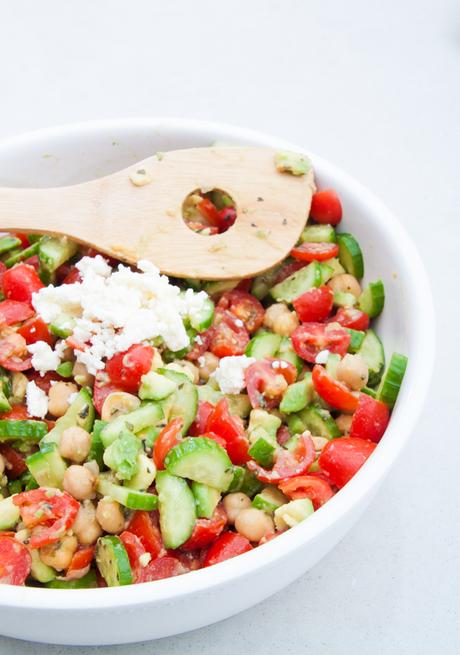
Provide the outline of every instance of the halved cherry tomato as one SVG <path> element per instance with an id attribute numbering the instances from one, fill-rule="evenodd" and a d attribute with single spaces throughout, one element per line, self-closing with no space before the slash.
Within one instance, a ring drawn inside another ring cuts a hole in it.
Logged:
<path id="1" fill-rule="evenodd" d="M 50 371 L 41 376 L 38 371 L 33 371 L 28 374 L 29 380 L 34 381 L 37 386 L 41 389 L 47 394 L 49 393 L 52 383 L 58 381 L 62 381 L 63 378 L 53 371 Z"/>
<path id="2" fill-rule="evenodd" d="M 237 217 L 237 213 L 235 208 L 231 207 L 225 207 L 219 211 L 220 228 L 220 232 L 224 232 L 230 227 L 234 224 Z"/>
<path id="3" fill-rule="evenodd" d="M 258 408 L 260 407 L 272 409 L 278 406 L 288 385 L 295 381 L 297 374 L 297 369 L 293 364 L 284 360 L 276 359 L 266 360 L 260 360 L 249 366 L 245 371 L 245 381 L 249 398 L 253 408 Z"/>
<path id="4" fill-rule="evenodd" d="M 339 252 L 339 247 L 336 243 L 317 242 L 305 242 L 291 250 L 291 256 L 298 260 L 305 262 L 319 261 L 323 261 L 337 256 Z"/>
<path id="5" fill-rule="evenodd" d="M 111 382 L 106 372 L 104 371 L 98 371 L 95 377 L 95 380 L 93 388 L 93 401 L 96 411 L 101 415 L 103 405 L 105 400 L 110 393 L 124 391 L 122 387 Z"/>
<path id="6" fill-rule="evenodd" d="M 31 304 L 32 294 L 40 290 L 45 286 L 39 278 L 37 273 L 33 267 L 27 264 L 21 263 L 6 271 L 3 276 L 3 290 L 6 298 Z"/>
<path id="7" fill-rule="evenodd" d="M 75 266 L 70 268 L 70 269 L 62 281 L 61 284 L 73 284 L 77 282 L 81 282 L 82 278 L 80 271 Z"/>
<path id="8" fill-rule="evenodd" d="M 214 441 L 220 445 L 225 450 L 227 450 L 227 444 L 224 438 L 220 436 L 213 432 L 208 431 L 196 436 L 198 436 L 210 439 Z"/>
<path id="9" fill-rule="evenodd" d="M 11 419 L 16 420 L 25 420 L 31 418 L 27 410 L 27 406 L 18 404 L 13 406 L 12 409 L 7 412 L 0 414 L 0 419 L 5 420 Z"/>
<path id="10" fill-rule="evenodd" d="M 11 371 L 22 371 L 31 368 L 31 358 L 28 354 L 26 341 L 21 335 L 17 333 L 11 328 L 5 328 L 0 337 L 0 365 Z"/>
<path id="11" fill-rule="evenodd" d="M 3 262 L 0 261 L 0 289 L 3 289 L 3 279 L 4 273 L 8 270 L 6 266 Z"/>
<path id="12" fill-rule="evenodd" d="M 221 219 L 219 211 L 216 207 L 211 200 L 205 197 L 201 201 L 197 206 L 198 210 L 202 215 L 210 224 L 219 228 L 221 225 Z"/>
<path id="13" fill-rule="evenodd" d="M 27 548 L 21 543 L 14 538 L 6 536 L 0 536 L 0 584 L 7 584 L 20 586 L 23 585 L 31 569 L 31 556 Z"/>
<path id="14" fill-rule="evenodd" d="M 150 515 L 147 511 L 137 510 L 134 513 L 127 527 L 128 531 L 138 537 L 146 551 L 150 553 L 152 558 L 156 558 L 165 553 L 162 541 L 160 531 L 154 524 Z"/>
<path id="15" fill-rule="evenodd" d="M 355 474 L 361 467 L 376 448 L 376 444 L 370 441 L 358 438 L 344 437 L 339 439 L 335 439 L 329 442 L 322 451 L 319 460 L 319 465 L 321 469 L 335 486 L 342 488 Z"/>
<path id="16" fill-rule="evenodd" d="M 34 311 L 28 303 L 12 300 L 5 300 L 0 303 L 0 324 L 10 325 L 24 321 L 30 318 L 34 315 Z"/>
<path id="17" fill-rule="evenodd" d="M 390 413 L 386 404 L 367 395 L 368 394 L 360 393 L 357 409 L 353 415 L 350 431 L 350 437 L 365 439 L 378 443 L 383 435 L 389 422 L 390 417 Z"/>
<path id="18" fill-rule="evenodd" d="M 346 328 L 363 331 L 368 329 L 370 323 L 370 319 L 368 315 L 360 310 L 355 308 L 350 307 L 348 308 L 340 308 L 335 316 L 331 318 L 331 322 L 336 322 Z"/>
<path id="19" fill-rule="evenodd" d="M 137 582 L 140 576 L 142 568 L 140 557 L 147 552 L 139 538 L 131 532 L 124 530 L 119 536 L 126 550 L 135 582 Z"/>
<path id="20" fill-rule="evenodd" d="M 320 322 L 326 319 L 329 315 L 332 309 L 333 303 L 333 291 L 325 285 L 315 288 L 311 288 L 293 301 L 294 308 L 301 322 Z"/>
<path id="21" fill-rule="evenodd" d="M 274 284 L 277 284 L 285 280 L 285 279 L 306 266 L 307 265 L 305 262 L 298 260 L 291 261 L 287 261 L 282 264 L 274 280 Z"/>
<path id="22" fill-rule="evenodd" d="M 212 432 L 223 438 L 226 443 L 226 450 L 233 464 L 241 465 L 245 463 L 248 459 L 249 442 L 246 436 L 243 423 L 240 418 L 229 413 L 227 398 L 222 398 L 218 402 L 213 411 L 209 416 L 206 428 L 206 432 Z"/>
<path id="23" fill-rule="evenodd" d="M 294 477 L 279 483 L 279 489 L 287 496 L 291 499 L 309 498 L 312 502 L 315 510 L 322 506 L 328 500 L 334 495 L 330 484 L 326 481 L 310 475 L 303 475 Z"/>
<path id="24" fill-rule="evenodd" d="M 142 376 L 150 370 L 154 354 L 153 346 L 141 344 L 134 344 L 126 351 L 117 353 L 106 362 L 106 370 L 112 383 L 118 385 L 124 390 L 130 392 L 137 392 L 141 381 Z"/>
<path id="25" fill-rule="evenodd" d="M 296 447 L 291 451 L 284 448 L 279 448 L 275 455 L 275 462 L 272 470 L 265 469 L 252 460 L 248 461 L 247 468 L 254 473 L 260 481 L 269 484 L 277 484 L 281 481 L 286 479 L 305 474 L 315 459 L 315 449 L 311 437 L 307 434 L 303 434 L 298 436 L 298 441 Z"/>
<path id="26" fill-rule="evenodd" d="M 282 447 L 291 437 L 291 435 L 286 425 L 281 425 L 279 429 L 277 431 L 277 441 Z"/>
<path id="27" fill-rule="evenodd" d="M 187 572 L 187 570 L 182 562 L 177 558 L 170 556 L 165 556 L 151 561 L 147 566 L 142 568 L 140 572 L 138 582 L 141 583 L 163 579 L 176 576 Z"/>
<path id="28" fill-rule="evenodd" d="M 265 311 L 260 301 L 249 293 L 239 290 L 233 290 L 223 294 L 219 301 L 217 306 L 224 310 L 228 310 L 243 322 L 249 333 L 253 333 L 262 326 L 264 318 Z"/>
<path id="29" fill-rule="evenodd" d="M 34 316 L 25 322 L 22 326 L 17 329 L 17 333 L 24 337 L 27 344 L 35 343 L 38 341 L 44 341 L 50 345 L 54 344 L 54 337 L 50 332 L 47 325 L 40 316 Z"/>
<path id="30" fill-rule="evenodd" d="M 24 260 L 24 264 L 26 264 L 33 267 L 37 273 L 38 274 L 39 273 L 40 265 L 38 255 L 34 255 Z"/>
<path id="31" fill-rule="evenodd" d="M 219 563 L 236 556 L 249 551 L 253 548 L 249 540 L 238 533 L 227 531 L 220 535 L 210 548 L 206 555 L 203 566 L 206 567 Z"/>
<path id="32" fill-rule="evenodd" d="M 214 406 L 210 403 L 206 401 L 200 401 L 198 405 L 198 410 L 195 419 L 189 428 L 188 434 L 192 436 L 200 436 L 205 432 L 207 428 L 207 424 L 209 417 L 214 410 Z"/>
<path id="33" fill-rule="evenodd" d="M 184 425 L 184 420 L 180 416 L 170 421 L 161 431 L 154 444 L 153 453 L 153 459 L 156 467 L 160 470 L 164 468 L 164 460 L 170 449 L 180 442 L 181 438 L 181 432 Z"/>
<path id="34" fill-rule="evenodd" d="M 24 473 L 27 469 L 25 462 L 25 458 L 13 448 L 7 444 L 0 444 L 0 453 L 5 461 L 5 466 L 7 477 L 10 479 L 15 479 Z"/>
<path id="35" fill-rule="evenodd" d="M 345 384 L 333 378 L 326 372 L 325 368 L 319 365 L 315 365 L 312 372 L 312 380 L 315 391 L 329 404 L 336 409 L 346 412 L 351 412 L 355 411 L 358 404 L 358 396 L 353 393 Z"/>
<path id="36" fill-rule="evenodd" d="M 185 358 L 190 361 L 195 361 L 205 353 L 209 349 L 212 339 L 214 332 L 213 326 L 204 332 L 197 334 L 190 350 L 186 355 Z"/>
<path id="37" fill-rule="evenodd" d="M 19 239 L 20 239 L 22 248 L 28 248 L 30 244 L 27 233 L 14 233 L 13 236 L 14 236 Z"/>
<path id="38" fill-rule="evenodd" d="M 21 517 L 26 527 L 33 530 L 29 543 L 31 548 L 39 548 L 59 540 L 72 525 L 80 507 L 80 503 L 72 497 L 68 492 L 41 487 L 30 491 L 23 492 L 13 496 L 13 503 L 20 508 Z"/>
<path id="39" fill-rule="evenodd" d="M 210 519 L 201 518 L 196 521 L 194 529 L 191 536 L 180 548 L 184 550 L 194 550 L 204 548 L 213 542 L 221 533 L 227 523 L 227 516 L 225 511 L 222 507 L 218 505 Z"/>
<path id="40" fill-rule="evenodd" d="M 237 321 L 239 321 L 230 311 L 217 308 L 215 312 L 214 321 L 212 328 L 212 336 L 210 346 L 211 352 L 218 357 L 241 355 L 245 352 L 250 337 L 248 332 L 243 323 L 241 326 Z"/>
<path id="41" fill-rule="evenodd" d="M 339 354 L 343 356 L 347 352 L 350 341 L 350 334 L 345 328 L 336 326 L 332 324 L 325 324 L 314 322 L 309 322 L 301 325 L 295 329 L 291 336 L 292 342 L 294 349 L 299 356 L 307 362 L 314 363 L 319 352 L 326 349 L 333 353 Z"/>
<path id="42" fill-rule="evenodd" d="M 339 197 L 333 189 L 327 189 L 313 194 L 310 211 L 310 217 L 314 219 L 317 223 L 336 225 L 342 220 L 342 206 Z"/>
<path id="43" fill-rule="evenodd" d="M 78 549 L 74 554 L 66 573 L 65 579 L 69 580 L 73 580 L 81 578 L 88 572 L 95 553 L 95 546 L 86 546 Z"/>

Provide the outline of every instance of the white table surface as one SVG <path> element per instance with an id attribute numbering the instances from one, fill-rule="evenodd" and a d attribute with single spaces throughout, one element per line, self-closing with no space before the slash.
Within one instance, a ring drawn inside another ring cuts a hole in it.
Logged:
<path id="1" fill-rule="evenodd" d="M 457 0 L 347 0 L 248 0 L 88 1 L 18 0 L 0 5 L 0 138 L 54 124 L 98 118 L 160 114 L 226 121 L 263 130 L 303 144 L 342 166 L 380 195 L 401 218 L 418 245 L 431 276 L 439 318 L 439 346 L 434 385 L 416 434 L 366 514 L 335 550 L 296 583 L 255 608 L 219 624 L 184 635 L 143 644 L 95 649 L 41 646 L 0 637 L 1 655 L 95 653 L 117 655 L 150 655 L 266 653 L 452 654 L 460 652 L 459 536 L 458 483 L 459 457 L 458 326 L 460 322 L 458 284 L 460 181 L 460 6 Z"/>

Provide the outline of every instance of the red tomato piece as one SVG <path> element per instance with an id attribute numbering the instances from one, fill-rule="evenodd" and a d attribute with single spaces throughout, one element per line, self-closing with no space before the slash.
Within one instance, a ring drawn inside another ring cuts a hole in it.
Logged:
<path id="1" fill-rule="evenodd" d="M 303 475 L 284 480 L 278 485 L 280 490 L 291 499 L 309 498 L 312 502 L 315 510 L 322 506 L 326 502 L 334 495 L 331 487 L 328 482 L 317 477 L 307 475 Z"/>
<path id="2" fill-rule="evenodd" d="M 318 242 L 305 242 L 294 248 L 290 253 L 292 257 L 303 262 L 323 261 L 337 256 L 339 252 L 339 247 L 336 243 Z"/>
<path id="3" fill-rule="evenodd" d="M 28 265 L 33 267 L 37 273 L 38 274 L 39 273 L 40 265 L 38 255 L 34 255 L 24 260 L 24 263 Z"/>
<path id="4" fill-rule="evenodd" d="M 13 496 L 13 503 L 20 508 L 21 517 L 26 527 L 33 530 L 29 543 L 31 548 L 39 548 L 59 540 L 72 525 L 81 504 L 65 491 L 51 490 L 41 487 L 30 491 L 23 492 Z"/>
<path id="5" fill-rule="evenodd" d="M 321 469 L 335 486 L 342 488 L 355 474 L 361 467 L 376 448 L 376 444 L 370 441 L 358 438 L 344 437 L 329 442 L 322 451 L 319 460 L 319 465 Z"/>
<path id="6" fill-rule="evenodd" d="M 269 484 L 277 484 L 281 481 L 286 479 L 305 474 L 315 459 L 315 451 L 311 436 L 304 434 L 298 436 L 298 441 L 296 447 L 291 451 L 281 448 L 275 453 L 275 462 L 272 470 L 265 469 L 252 460 L 248 461 L 247 468 L 254 473 L 260 481 Z"/>
<path id="7" fill-rule="evenodd" d="M 360 393 L 357 409 L 353 415 L 350 431 L 350 437 L 365 439 L 378 443 L 382 437 L 386 429 L 390 419 L 390 413 L 386 404 L 367 395 L 368 394 Z"/>
<path id="8" fill-rule="evenodd" d="M 6 266 L 3 262 L 0 261 L 0 288 L 3 289 L 3 279 L 4 273 L 8 270 Z"/>
<path id="9" fill-rule="evenodd" d="M 348 308 L 340 308 L 335 316 L 331 318 L 331 322 L 336 322 L 346 328 L 363 331 L 369 329 L 370 319 L 368 315 L 360 310 L 355 308 L 350 307 Z"/>
<path id="10" fill-rule="evenodd" d="M 184 425 L 184 420 L 180 416 L 170 421 L 161 431 L 154 444 L 153 453 L 153 459 L 156 467 L 160 470 L 164 468 L 164 460 L 169 450 L 181 441 L 181 432 Z"/>
<path id="11" fill-rule="evenodd" d="M 30 318 L 34 315 L 34 311 L 28 303 L 26 303 L 14 300 L 5 300 L 0 303 L 0 324 L 10 325 L 24 321 Z"/>
<path id="12" fill-rule="evenodd" d="M 56 373 L 51 371 L 45 373 L 43 378 L 38 371 L 34 371 L 28 374 L 29 380 L 34 381 L 36 385 L 46 393 L 48 394 L 53 383 L 51 382 L 62 381 L 63 378 Z"/>
<path id="13" fill-rule="evenodd" d="M 3 457 L 5 461 L 6 474 L 9 479 L 15 479 L 24 473 L 27 469 L 25 462 L 25 458 L 13 448 L 7 444 L 0 444 L 0 453 Z M 4 418 L 3 414 L 2 418 Z"/>
<path id="14" fill-rule="evenodd" d="M 225 207 L 219 211 L 219 231 L 224 232 L 230 227 L 234 224 L 237 217 L 237 213 L 234 207 Z"/>
<path id="15" fill-rule="evenodd" d="M 192 436 L 199 436 L 206 432 L 208 419 L 211 414 L 214 410 L 214 406 L 210 403 L 206 401 L 200 401 L 198 405 L 198 410 L 195 419 L 188 430 L 188 434 Z"/>
<path id="16" fill-rule="evenodd" d="M 215 312 L 214 321 L 212 328 L 212 336 L 210 346 L 211 352 L 218 357 L 243 355 L 249 342 L 249 334 L 242 321 L 234 316 L 230 311 L 217 308 Z"/>
<path id="17" fill-rule="evenodd" d="M 254 279 L 255 278 L 245 278 L 247 279 L 242 279 L 235 288 L 235 290 L 244 292 L 249 293 L 253 283 Z"/>
<path id="18" fill-rule="evenodd" d="M 227 523 L 227 516 L 225 511 L 222 506 L 217 506 L 211 518 L 209 519 L 202 518 L 197 520 L 191 536 L 181 547 L 181 549 L 188 550 L 194 550 L 204 548 L 213 542 L 221 533 Z"/>
<path id="19" fill-rule="evenodd" d="M 135 344 L 126 351 L 118 353 L 108 360 L 106 366 L 106 370 L 112 383 L 117 385 L 126 391 L 136 393 L 140 385 L 141 377 L 150 370 L 154 354 L 153 346 L 140 344 Z"/>
<path id="20" fill-rule="evenodd" d="M 342 206 L 339 197 L 333 189 L 327 189 L 313 194 L 310 211 L 310 217 L 314 219 L 317 223 L 336 225 L 342 220 Z"/>
<path id="21" fill-rule="evenodd" d="M 94 557 L 95 550 L 95 546 L 86 546 L 78 549 L 74 554 L 66 573 L 65 580 L 73 580 L 81 578 L 88 573 L 91 563 Z"/>
<path id="22" fill-rule="evenodd" d="M 253 548 L 249 540 L 238 533 L 227 531 L 220 535 L 210 548 L 206 555 L 203 565 L 205 567 L 214 565 L 249 551 Z"/>
<path id="23" fill-rule="evenodd" d="M 293 301 L 294 308 L 301 322 L 320 322 L 325 320 L 329 315 L 333 306 L 333 291 L 325 285 L 315 288 L 311 288 Z"/>
<path id="24" fill-rule="evenodd" d="M 265 311 L 260 301 L 249 293 L 239 290 L 233 290 L 223 294 L 219 301 L 217 306 L 225 310 L 229 310 L 236 318 L 241 320 L 249 333 L 253 333 L 261 327 L 263 323 Z"/>
<path id="25" fill-rule="evenodd" d="M 71 268 L 70 269 L 62 281 L 61 284 L 74 284 L 78 282 L 81 282 L 82 278 L 80 272 L 75 266 Z"/>
<path id="26" fill-rule="evenodd" d="M 245 382 L 252 408 L 265 408 L 272 409 L 278 406 L 288 385 L 295 381 L 297 374 L 296 367 L 292 364 L 283 360 L 276 359 L 257 361 L 245 370 Z"/>
<path id="27" fill-rule="evenodd" d="M 319 365 L 315 365 L 312 372 L 312 378 L 314 389 L 328 404 L 337 409 L 346 412 L 352 412 L 356 410 L 358 403 L 358 396 L 351 392 L 349 388 L 343 383 L 338 381 L 333 378 L 326 372 L 325 368 Z"/>
<path id="28" fill-rule="evenodd" d="M 4 536 L 0 536 L 0 584 L 8 584 L 22 586 L 30 572 L 31 566 L 31 556 L 27 548 L 21 543 L 14 538 Z"/>
<path id="29" fill-rule="evenodd" d="M 118 385 L 112 384 L 106 372 L 104 371 L 98 371 L 96 375 L 93 390 L 93 401 L 96 411 L 101 415 L 103 405 L 105 400 L 110 393 L 115 392 L 124 391 L 124 389 Z"/>
<path id="30" fill-rule="evenodd" d="M 292 342 L 294 349 L 299 356 L 307 362 L 314 363 L 319 352 L 326 349 L 333 353 L 339 354 L 343 356 L 347 353 L 350 341 L 350 334 L 345 328 L 336 326 L 332 324 L 324 324 L 316 322 L 309 322 L 301 325 L 295 329 L 291 336 Z"/>
<path id="31" fill-rule="evenodd" d="M 31 266 L 24 263 L 21 263 L 6 271 L 3 276 L 3 290 L 6 298 L 31 304 L 33 293 L 38 291 L 45 286 L 40 279 L 35 269 Z"/>
<path id="32" fill-rule="evenodd" d="M 281 425 L 277 432 L 277 441 L 282 447 L 291 437 L 291 435 L 288 428 L 285 425 Z"/>
<path id="33" fill-rule="evenodd" d="M 30 418 L 25 405 L 14 405 L 11 410 L 8 411 L 1 414 L 0 417 L 3 420 L 11 419 L 18 420 L 25 420 Z"/>
<path id="34" fill-rule="evenodd" d="M 5 328 L 1 337 L 0 338 L 0 365 L 11 371 L 23 371 L 31 368 L 31 357 L 28 356 L 27 345 L 25 339 L 11 328 Z"/>
<path id="35" fill-rule="evenodd" d="M 241 465 L 245 463 L 248 459 L 249 442 L 245 434 L 244 426 L 242 421 L 239 417 L 229 414 L 228 401 L 226 398 L 222 398 L 215 407 L 213 412 L 210 414 L 206 428 L 206 432 L 213 432 L 225 440 L 227 452 L 233 464 Z"/>
<path id="36" fill-rule="evenodd" d="M 141 572 L 142 566 L 139 558 L 147 552 L 139 538 L 131 532 L 124 530 L 119 536 L 127 552 L 131 568 L 133 574 L 134 582 L 138 582 Z"/>
<path id="37" fill-rule="evenodd" d="M 22 326 L 18 328 L 17 333 L 21 335 L 25 340 L 27 344 L 35 343 L 38 341 L 44 341 L 50 345 L 54 344 L 54 337 L 50 332 L 47 325 L 40 316 L 34 316 L 25 322 Z"/>
<path id="38" fill-rule="evenodd" d="M 152 558 L 156 558 L 165 553 L 159 529 L 154 524 L 150 515 L 147 511 L 137 510 L 133 514 L 127 528 L 128 531 L 138 537 L 144 548 L 147 552 L 151 554 Z"/>
<path id="39" fill-rule="evenodd" d="M 21 240 L 21 247 L 25 249 L 25 248 L 29 247 L 30 244 L 27 233 L 14 233 L 13 236 Z"/>
<path id="40" fill-rule="evenodd" d="M 212 339 L 214 333 L 213 326 L 204 332 L 200 333 L 196 335 L 195 340 L 190 350 L 186 355 L 185 358 L 190 361 L 195 361 L 205 353 L 209 349 Z"/>
<path id="41" fill-rule="evenodd" d="M 146 567 L 142 568 L 139 577 L 138 582 L 141 583 L 163 579 L 180 575 L 187 572 L 187 570 L 182 562 L 177 558 L 170 556 L 165 556 L 151 561 Z"/>
<path id="42" fill-rule="evenodd" d="M 219 228 L 221 224 L 221 219 L 219 210 L 216 207 L 211 200 L 205 197 L 197 206 L 198 210 L 202 215 L 210 224 Z"/>

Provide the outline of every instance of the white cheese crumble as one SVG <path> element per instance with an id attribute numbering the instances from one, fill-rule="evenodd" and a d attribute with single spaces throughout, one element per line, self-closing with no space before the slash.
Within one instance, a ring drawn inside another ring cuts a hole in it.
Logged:
<path id="1" fill-rule="evenodd" d="M 84 350 L 75 350 L 76 359 L 86 366 L 89 373 L 94 374 L 105 366 L 103 360 L 128 349 L 131 345 L 158 337 L 162 338 L 167 348 L 175 352 L 188 346 L 190 341 L 184 326 L 184 319 L 196 317 L 203 309 L 209 297 L 204 291 L 196 293 L 190 288 L 183 292 L 177 286 L 170 284 L 168 278 L 162 275 L 152 263 L 144 260 L 138 263 L 138 272 L 120 264 L 115 272 L 99 254 L 94 258 L 84 257 L 76 264 L 81 276 L 81 281 L 56 287 L 51 285 L 33 294 L 32 302 L 35 309 L 45 322 L 50 323 L 63 313 L 71 315 L 75 320 L 72 338 L 85 346 Z"/>
<path id="2" fill-rule="evenodd" d="M 326 349 L 321 351 L 316 355 L 315 362 L 317 364 L 326 364 L 328 359 L 329 353 L 330 355 L 329 350 Z"/>
<path id="3" fill-rule="evenodd" d="M 27 346 L 28 351 L 32 354 L 32 358 L 31 362 L 33 367 L 36 371 L 39 371 L 42 376 L 48 371 L 55 371 L 61 360 L 59 354 L 52 349 L 49 344 L 43 341 L 38 341 Z"/>
<path id="4" fill-rule="evenodd" d="M 147 566 L 151 559 L 151 554 L 147 552 L 146 552 L 139 556 L 139 562 L 144 569 Z"/>
<path id="5" fill-rule="evenodd" d="M 242 355 L 240 356 L 232 356 L 224 357 L 220 360 L 219 365 L 212 375 L 217 382 L 222 392 L 230 394 L 237 394 L 245 387 L 244 372 L 250 365 L 256 362 L 255 358 Z"/>
<path id="6" fill-rule="evenodd" d="M 28 414 L 33 417 L 44 418 L 48 411 L 48 397 L 46 393 L 36 385 L 34 381 L 27 382 L 26 393 L 26 401 Z"/>
<path id="7" fill-rule="evenodd" d="M 69 406 L 75 401 L 79 394 L 79 392 L 75 392 L 71 394 L 70 394 L 67 399 L 67 402 Z"/>

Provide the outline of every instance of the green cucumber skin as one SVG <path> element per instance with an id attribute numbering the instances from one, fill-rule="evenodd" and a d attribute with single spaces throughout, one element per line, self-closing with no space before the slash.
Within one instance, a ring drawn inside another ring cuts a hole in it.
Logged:
<path id="1" fill-rule="evenodd" d="M 365 361 L 369 370 L 368 386 L 372 387 L 378 384 L 381 378 L 385 365 L 385 355 L 383 345 L 381 341 L 373 329 L 368 329 L 365 334 L 363 341 L 357 352 Z"/>
<path id="2" fill-rule="evenodd" d="M 274 457 L 276 450 L 276 445 L 268 438 L 261 436 L 252 444 L 248 452 L 249 455 L 260 465 L 266 468 L 270 468 L 274 462 Z"/>
<path id="3" fill-rule="evenodd" d="M 377 391 L 377 399 L 383 402 L 391 409 L 393 408 L 397 399 L 407 366 L 408 358 L 404 355 L 397 353 L 393 353 L 386 371 L 383 376 Z"/>
<path id="4" fill-rule="evenodd" d="M 167 369 L 158 369 L 158 373 L 162 374 L 170 380 L 178 384 L 178 389 L 163 401 L 164 412 L 167 417 L 168 421 L 180 416 L 184 422 L 182 433 L 185 436 L 196 415 L 198 407 L 198 392 L 196 387 L 187 376 L 181 373 Z"/>
<path id="5" fill-rule="evenodd" d="M 329 224 L 322 224 L 320 225 L 307 225 L 302 232 L 300 239 L 302 243 L 308 242 L 309 243 L 336 243 L 336 235 L 334 227 Z"/>
<path id="6" fill-rule="evenodd" d="M 342 233 L 337 235 L 337 241 L 339 245 L 339 261 L 348 273 L 360 280 L 364 275 L 364 262 L 362 252 L 360 247 L 354 236 L 348 233 Z"/>
<path id="7" fill-rule="evenodd" d="M 15 237 L 9 236 L 5 236 L 0 239 L 0 255 L 2 255 L 9 251 L 21 246 L 21 240 Z"/>
<path id="8" fill-rule="evenodd" d="M 158 471 L 156 479 L 156 484 L 158 495 L 161 533 L 165 547 L 174 549 L 177 548 L 187 541 L 191 535 L 195 526 L 196 520 L 195 499 L 191 490 L 186 481 L 165 471 Z"/>
<path id="9" fill-rule="evenodd" d="M 0 421 L 0 443 L 15 440 L 27 441 L 33 443 L 38 443 L 48 432 L 47 424 L 42 421 L 24 419 L 26 420 L 14 419 L 4 419 Z"/>
<path id="10" fill-rule="evenodd" d="M 54 579 L 46 583 L 45 586 L 47 588 L 58 589 L 79 589 L 96 588 L 98 587 L 97 578 L 95 571 L 91 570 L 85 575 L 81 578 L 67 581 Z"/>
<path id="11" fill-rule="evenodd" d="M 263 359 L 267 357 L 274 357 L 276 354 L 281 344 L 281 336 L 270 332 L 266 332 L 255 336 L 250 340 L 246 349 L 246 355 L 258 359 Z"/>
<path id="12" fill-rule="evenodd" d="M 38 255 L 41 267 L 48 272 L 52 273 L 75 254 L 78 249 L 78 244 L 75 242 L 70 240 L 66 237 L 45 237 L 39 242 Z"/>
<path id="13" fill-rule="evenodd" d="M 214 441 L 205 437 L 188 437 L 171 449 L 165 457 L 165 468 L 170 474 L 203 483 L 222 491 L 227 489 L 232 479 L 232 464 L 225 450 Z"/>
<path id="14" fill-rule="evenodd" d="M 380 279 L 375 282 L 371 282 L 358 299 L 358 307 L 364 312 L 369 315 L 370 318 L 375 318 L 383 311 L 385 300 L 385 291 L 383 282 Z"/>
<path id="15" fill-rule="evenodd" d="M 191 487 L 195 502 L 197 517 L 210 519 L 212 516 L 216 507 L 220 500 L 221 496 L 219 491 L 207 485 L 196 482 L 192 482 Z"/>
<path id="16" fill-rule="evenodd" d="M 330 440 L 341 436 L 341 433 L 336 423 L 328 411 L 317 406 L 313 405 L 300 412 L 301 420 L 314 436 L 318 436 L 326 438 Z"/>
<path id="17" fill-rule="evenodd" d="M 320 286 L 322 283 L 322 273 L 321 268 L 318 262 L 314 261 L 309 264 L 270 289 L 271 296 L 278 302 L 282 301 L 291 302 L 298 297 L 311 288 Z"/>
<path id="18" fill-rule="evenodd" d="M 112 535 L 106 535 L 98 539 L 96 547 L 96 554 L 95 558 L 99 571 L 109 587 L 118 586 L 124 586 L 134 583 L 133 576 L 127 552 L 122 542 L 119 537 Z"/>
<path id="19" fill-rule="evenodd" d="M 64 415 L 57 420 L 54 428 L 43 437 L 41 444 L 48 443 L 59 443 L 63 431 L 69 427 L 76 426 L 80 427 L 91 433 L 95 412 L 90 392 L 85 388 L 81 388 L 77 397 Z"/>
<path id="20" fill-rule="evenodd" d="M 67 468 L 67 464 L 59 454 L 57 445 L 54 443 L 47 443 L 42 446 L 40 451 L 29 456 L 26 460 L 26 464 L 33 477 L 40 486 L 49 487 L 62 488 L 64 475 Z"/>

